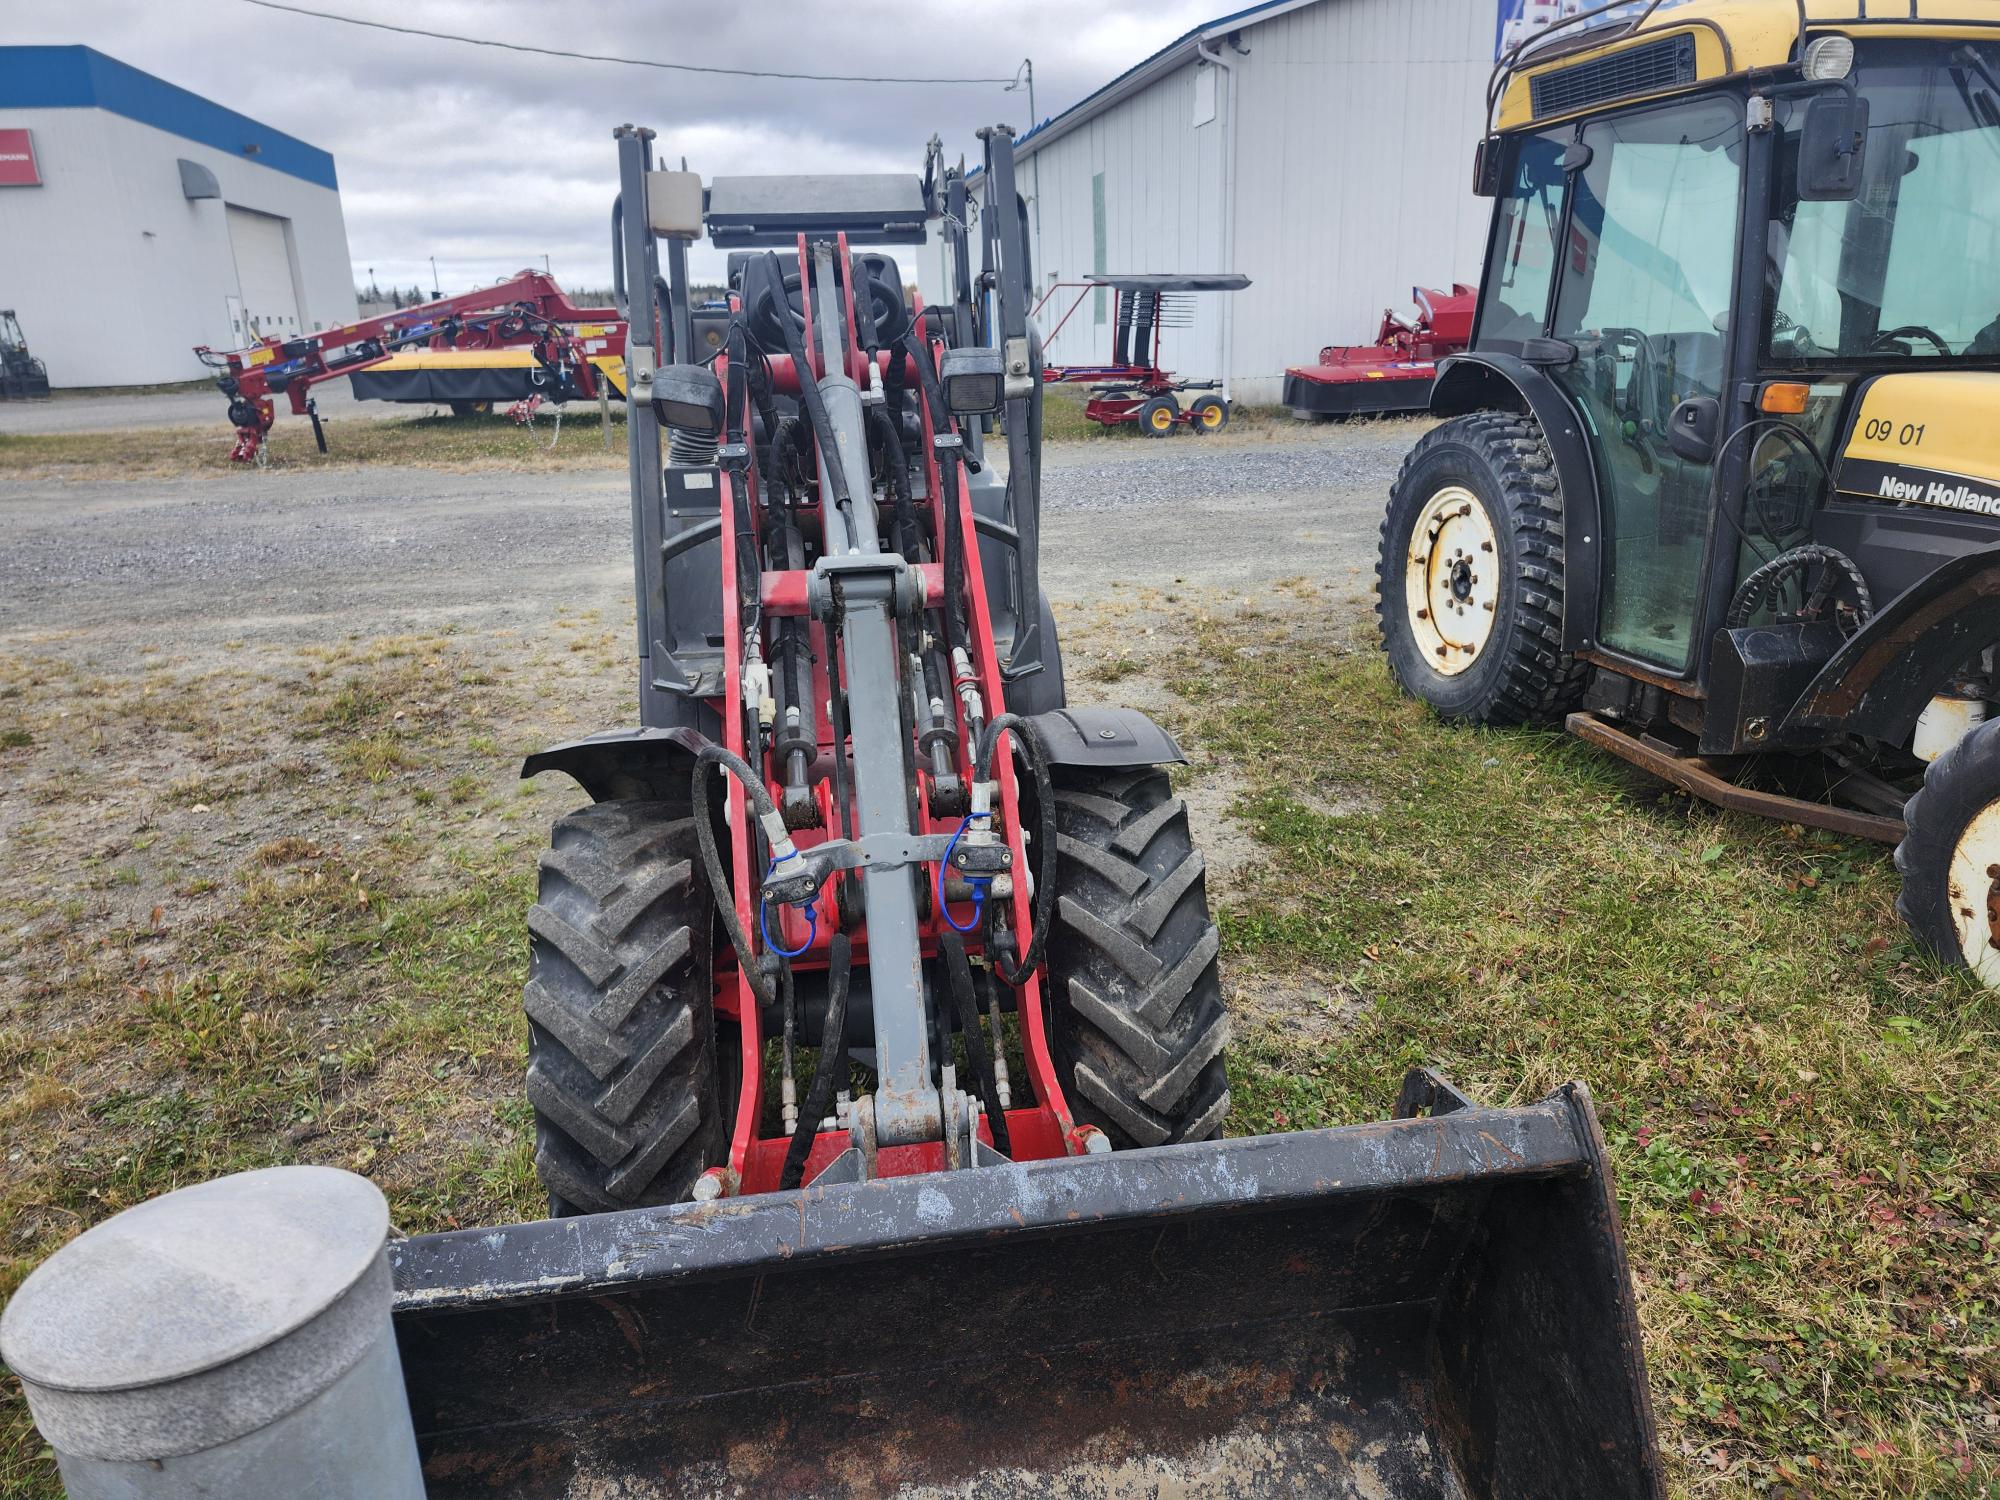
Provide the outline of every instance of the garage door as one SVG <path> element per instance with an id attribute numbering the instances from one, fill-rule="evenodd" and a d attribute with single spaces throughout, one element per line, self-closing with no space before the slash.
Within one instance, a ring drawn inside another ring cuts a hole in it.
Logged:
<path id="1" fill-rule="evenodd" d="M 294 336 L 300 332 L 300 321 L 288 243 L 286 219 L 228 204 L 227 219 L 243 309 L 255 337 Z"/>

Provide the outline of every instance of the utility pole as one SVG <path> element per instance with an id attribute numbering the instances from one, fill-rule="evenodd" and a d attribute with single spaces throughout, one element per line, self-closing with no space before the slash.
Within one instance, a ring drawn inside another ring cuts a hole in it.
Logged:
<path id="1" fill-rule="evenodd" d="M 1043 276 L 1039 175 L 1039 149 L 1031 157 L 1034 241 L 1034 272 L 1037 279 Z M 1011 92 L 1025 85 L 1030 114 L 1027 132 L 1032 132 L 1040 122 L 1035 100 L 1032 58 L 1025 58 L 1012 81 L 1002 90 Z"/>
<path id="2" fill-rule="evenodd" d="M 550 260 L 549 256 L 545 251 L 544 256 L 545 274 L 552 276 L 552 269 L 550 265 Z"/>
<path id="3" fill-rule="evenodd" d="M 437 300 L 441 298 L 441 293 L 434 255 L 428 258 L 433 274 L 432 300 Z"/>

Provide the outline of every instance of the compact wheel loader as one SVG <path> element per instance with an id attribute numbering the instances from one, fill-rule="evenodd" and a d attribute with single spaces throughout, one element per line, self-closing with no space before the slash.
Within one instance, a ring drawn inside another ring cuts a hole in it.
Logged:
<path id="1" fill-rule="evenodd" d="M 1394 486 L 1382 532 L 1377 591 L 1383 646 L 1400 684 L 1448 718 L 1480 723 L 1565 722 L 1571 732 L 1719 805 L 1896 844 L 1903 917 L 1931 951 L 2000 985 L 2000 437 L 2000 17 L 1972 0 L 1858 8 L 1828 0 L 1698 0 L 1599 7 L 1561 22 L 1507 53 L 1494 73 L 1474 178 L 1496 204 L 1472 348 L 1442 365 L 1430 409 L 1447 420 L 1417 443 Z"/>
<path id="2" fill-rule="evenodd" d="M 1411 1074 L 1387 1122 L 1228 1140 L 1227 1025 L 1201 860 L 1172 782 L 1175 741 L 1136 711 L 1068 704 L 1054 623 L 1039 584 L 1041 356 L 1010 131 L 988 130 L 977 175 L 930 153 L 923 176 L 700 179 L 654 165 L 652 131 L 621 127 L 614 280 L 627 319 L 640 723 L 530 756 L 524 774 L 566 773 L 591 800 L 556 824 L 529 924 L 527 1090 L 549 1219 L 391 1241 L 395 1339 L 428 1497 L 1013 1495 L 1655 1499 L 1663 1495 L 1636 1319 L 1602 1137 L 1581 1084 L 1519 1108 L 1479 1108 L 1430 1073 Z M 76 1381 L 55 1293 L 11 1324 L 38 1393 Z M 944 307 L 910 295 L 890 249 L 920 242 L 943 233 L 955 284 Z M 690 309 L 685 247 L 701 234 L 730 254 L 727 311 Z M 122 1496 L 177 1492 L 172 1467 L 146 1470 Z M 198 1194 L 157 1215 L 178 1235 L 209 1199 Z M 223 1299 L 190 1271 L 206 1310 Z"/>

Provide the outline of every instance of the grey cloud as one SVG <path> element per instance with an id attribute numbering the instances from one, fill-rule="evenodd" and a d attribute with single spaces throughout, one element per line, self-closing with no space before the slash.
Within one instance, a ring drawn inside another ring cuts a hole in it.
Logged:
<path id="1" fill-rule="evenodd" d="M 715 173 L 917 170 L 925 140 L 937 132 L 952 155 L 977 153 L 973 130 L 987 122 L 1030 123 L 1025 95 L 996 86 L 862 86 L 724 78 L 555 59 L 385 33 L 268 11 L 235 0 L 94 0 L 80 5 L 15 8 L 8 29 L 10 42 L 85 43 L 332 151 L 337 160 L 356 276 L 428 288 L 433 253 L 446 291 L 462 290 L 548 258 L 567 286 L 603 286 L 608 280 L 608 208 L 616 183 L 611 127 L 626 120 L 655 127 L 663 156 Z M 518 0 L 300 0 L 322 9 L 398 24 L 591 52 L 790 71 L 1008 77 L 1033 54 L 1039 113 L 1051 116 L 1225 5 L 1102 0 L 1090 6 L 1035 0 L 990 7 L 934 3 L 667 5 L 636 0 L 560 5 Z M 720 256 L 701 253 L 694 268 L 711 275 Z"/>

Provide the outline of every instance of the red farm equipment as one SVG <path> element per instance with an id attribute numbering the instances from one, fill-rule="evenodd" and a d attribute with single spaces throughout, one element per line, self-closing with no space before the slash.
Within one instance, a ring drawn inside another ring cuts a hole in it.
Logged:
<path id="1" fill-rule="evenodd" d="M 1419 286 L 1411 292 L 1418 311 L 1414 322 L 1406 322 L 1391 309 L 1386 310 L 1374 344 L 1323 347 L 1316 364 L 1287 369 L 1282 402 L 1299 418 L 1427 411 L 1439 360 L 1465 350 L 1471 342 L 1478 288 L 1455 283 L 1449 294 Z"/>
<path id="2" fill-rule="evenodd" d="M 621 382 L 625 328 L 612 309 L 576 307 L 550 275 L 525 270 L 499 284 L 291 339 L 271 337 L 236 352 L 197 346 L 196 355 L 221 373 L 215 382 L 226 397 L 237 440 L 231 458 L 243 462 L 262 462 L 275 411 L 272 398 L 283 393 L 295 414 L 310 418 L 319 452 L 328 449 L 312 388 L 323 381 L 343 377 L 376 378 L 374 389 L 357 383 L 356 395 L 394 401 L 434 401 L 460 412 L 490 400 L 555 401 L 598 398 L 601 381 Z"/>
<path id="3" fill-rule="evenodd" d="M 1044 383 L 1085 385 L 1090 388 L 1085 417 L 1106 426 L 1137 424 L 1148 437 L 1167 437 L 1180 425 L 1200 435 L 1226 427 L 1230 413 L 1224 378 L 1199 382 L 1179 379 L 1161 366 L 1162 334 L 1167 327 L 1188 327 L 1192 321 L 1191 293 L 1240 291 L 1250 284 L 1247 277 L 1236 274 L 1158 275 L 1094 275 L 1082 281 L 1053 283 L 1032 310 L 1037 317 L 1059 292 L 1073 290 L 1077 294 L 1046 337 L 1051 343 L 1086 299 L 1110 290 L 1115 296 L 1113 358 L 1107 365 L 1048 365 L 1043 372 Z M 1184 408 L 1178 398 L 1190 392 L 1203 392 Z"/>
<path id="4" fill-rule="evenodd" d="M 1478 1108 L 1431 1073 L 1411 1073 L 1389 1121 L 1228 1140 L 1227 1020 L 1201 859 L 1169 775 L 1180 748 L 1138 711 L 1068 703 L 1054 621 L 1039 586 L 1042 366 L 1011 130 L 987 129 L 976 215 L 963 165 L 904 176 L 699 178 L 655 167 L 651 131 L 622 126 L 613 283 L 627 308 L 640 723 L 538 752 L 522 768 L 571 776 L 591 801 L 556 824 L 529 924 L 527 1096 L 549 1219 L 392 1240 L 394 1365 L 372 1422 L 398 1432 L 410 1478 L 392 1497 L 1181 1495 L 1429 1500 L 1662 1500 L 1652 1421 L 1614 1194 L 1588 1093 L 1576 1083 L 1521 1108 Z M 6 1354 L 44 1409 L 59 1409 L 75 1316 L 28 1282 Z M 927 222 L 943 225 L 954 291 L 927 308 L 880 245 L 921 244 Z M 685 244 L 703 234 L 731 255 L 727 313 L 689 308 Z M 142 1471 L 125 1496 L 195 1493 L 168 1462 Z M 985 236 L 984 266 L 973 276 L 967 223 Z"/>

